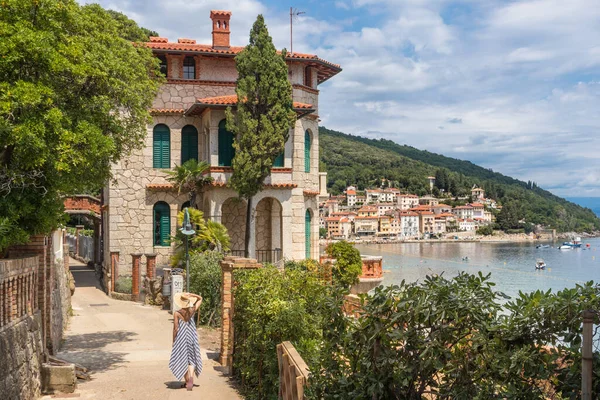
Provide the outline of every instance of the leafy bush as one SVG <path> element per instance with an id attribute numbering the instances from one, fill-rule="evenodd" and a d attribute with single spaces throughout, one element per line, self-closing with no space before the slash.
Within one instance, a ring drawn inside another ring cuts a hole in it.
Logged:
<path id="1" fill-rule="evenodd" d="M 211 326 L 220 326 L 221 320 L 221 296 L 222 274 L 220 265 L 223 255 L 217 251 L 207 251 L 202 253 L 198 252 L 190 254 L 190 290 L 202 296 L 203 300 L 202 304 L 198 312 L 197 321 L 200 324 L 205 324 Z"/>
<path id="2" fill-rule="evenodd" d="M 237 270 L 234 277 L 237 283 L 234 290 L 235 306 L 234 320 L 235 338 L 234 370 L 248 399 L 277 399 L 279 378 L 276 345 L 287 340 L 291 341 L 307 363 L 314 363 L 317 359 L 318 347 L 321 341 L 325 305 L 331 287 L 323 283 L 317 274 L 297 268 L 281 271 L 271 266 L 255 270 Z"/>
<path id="3" fill-rule="evenodd" d="M 491 225 L 484 225 L 486 226 L 479 227 L 476 232 L 479 235 L 490 236 L 494 234 L 493 229 Z"/>
<path id="4" fill-rule="evenodd" d="M 128 276 L 120 276 L 115 282 L 115 288 L 114 290 L 119 293 L 130 294 L 132 293 L 132 277 Z"/>
<path id="5" fill-rule="evenodd" d="M 341 241 L 329 244 L 325 250 L 329 257 L 336 259 L 336 261 L 332 268 L 333 281 L 345 288 L 358 282 L 358 278 L 362 273 L 362 260 L 359 251 L 351 244 L 345 241 Z"/>
<path id="6" fill-rule="evenodd" d="M 319 363 L 311 366 L 312 373 L 308 399 L 419 399 L 423 398 L 480 399 L 500 398 L 517 399 L 580 398 L 582 310 L 600 308 L 600 289 L 591 282 L 555 293 L 539 291 L 522 295 L 502 307 L 504 295 L 494 290 L 488 276 L 461 274 L 452 279 L 446 279 L 440 276 L 428 277 L 421 283 L 403 283 L 399 286 L 379 287 L 363 302 L 363 312 L 355 319 L 345 317 L 340 309 L 341 297 L 337 297 L 323 334 L 324 342 Z M 593 399 L 600 395 L 600 380 L 595 380 Z M 596 352 L 594 356 L 594 370 L 600 367 L 600 355 Z"/>

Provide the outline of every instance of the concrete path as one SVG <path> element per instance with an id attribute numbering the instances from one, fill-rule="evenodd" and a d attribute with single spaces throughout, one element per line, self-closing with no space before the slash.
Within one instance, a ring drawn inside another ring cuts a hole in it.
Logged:
<path id="1" fill-rule="evenodd" d="M 76 289 L 72 300 L 73 314 L 64 345 L 58 357 L 91 368 L 92 381 L 78 381 L 77 393 L 81 399 L 141 399 L 223 399 L 242 399 L 235 389 L 233 383 L 219 371 L 220 365 L 216 361 L 218 345 L 214 339 L 215 333 L 199 330 L 204 368 L 200 378 L 195 380 L 194 390 L 190 392 L 181 388 L 168 368 L 172 339 L 172 317 L 169 312 L 131 302 L 114 300 L 106 296 L 96 285 L 95 272 L 72 258 L 70 264 L 76 283 Z M 207 342 L 207 336 L 211 336 L 213 340 Z"/>

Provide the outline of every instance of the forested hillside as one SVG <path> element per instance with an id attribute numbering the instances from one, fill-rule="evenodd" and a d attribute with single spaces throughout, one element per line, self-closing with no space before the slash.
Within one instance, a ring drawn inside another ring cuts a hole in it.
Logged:
<path id="1" fill-rule="evenodd" d="M 538 187 L 534 182 L 524 182 L 478 166 L 472 163 L 421 150 L 387 140 L 375 140 L 346 134 L 320 127 L 320 146 L 321 168 L 328 172 L 328 186 L 331 193 L 338 194 L 348 185 L 356 185 L 359 190 L 381 184 L 382 179 L 389 181 L 391 185 L 422 196 L 430 191 L 427 176 L 437 176 L 434 194 L 450 193 L 454 196 L 468 196 L 474 183 L 486 190 L 486 197 L 496 199 L 504 208 L 498 216 L 498 222 L 503 229 L 512 229 L 523 227 L 522 220 L 526 221 L 525 225 L 538 224 L 561 231 L 585 231 L 589 232 L 600 229 L 600 219 L 589 209 L 579 206 Z"/>

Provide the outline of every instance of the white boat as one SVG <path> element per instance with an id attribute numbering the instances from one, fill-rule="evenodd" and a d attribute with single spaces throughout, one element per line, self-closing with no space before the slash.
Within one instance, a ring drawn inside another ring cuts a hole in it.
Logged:
<path id="1" fill-rule="evenodd" d="M 565 243 L 566 244 L 564 244 L 557 248 L 559 249 L 562 250 L 569 250 L 573 249 L 573 246 L 570 245 Z"/>
<path id="2" fill-rule="evenodd" d="M 537 270 L 541 270 L 545 269 L 546 265 L 546 264 L 543 259 L 538 259 L 537 258 L 535 267 Z"/>

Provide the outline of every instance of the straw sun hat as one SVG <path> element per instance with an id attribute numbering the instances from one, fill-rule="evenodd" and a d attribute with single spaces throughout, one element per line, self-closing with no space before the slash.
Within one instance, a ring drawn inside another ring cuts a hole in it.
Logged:
<path id="1" fill-rule="evenodd" d="M 189 296 L 189 293 L 178 293 L 174 295 L 174 299 L 173 300 L 175 305 L 176 305 L 180 308 L 187 308 L 192 307 L 196 304 L 197 298 Z"/>

